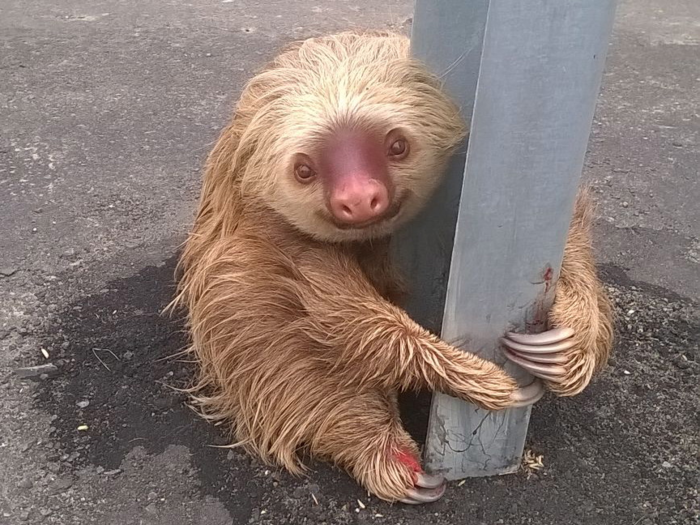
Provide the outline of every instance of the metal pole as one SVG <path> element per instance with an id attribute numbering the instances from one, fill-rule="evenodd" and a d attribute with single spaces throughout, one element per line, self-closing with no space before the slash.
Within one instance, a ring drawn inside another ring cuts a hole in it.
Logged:
<path id="1" fill-rule="evenodd" d="M 503 358 L 497 340 L 508 329 L 541 330 L 554 287 L 549 286 L 558 276 L 577 187 L 581 173 L 614 16 L 615 0 L 439 0 L 416 0 L 411 51 L 445 80 L 445 86 L 471 121 L 470 138 L 466 156 L 458 153 L 451 163 L 445 182 L 423 214 L 395 237 L 395 252 L 412 286 L 412 298 L 405 307 L 417 321 L 449 341 L 503 365 L 524 386 L 533 378 Z M 520 465 L 530 414 L 530 407 L 490 413 L 437 392 L 433 397 L 425 454 L 426 468 L 443 473 L 450 479 L 515 472 Z"/>

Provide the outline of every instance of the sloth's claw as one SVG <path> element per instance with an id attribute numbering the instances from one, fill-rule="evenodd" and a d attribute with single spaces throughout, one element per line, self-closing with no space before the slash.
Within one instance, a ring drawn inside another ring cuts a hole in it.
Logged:
<path id="1" fill-rule="evenodd" d="M 506 333 L 506 338 L 514 342 L 532 346 L 536 346 L 547 345 L 563 341 L 572 337 L 576 332 L 570 328 L 557 328 L 536 334 L 522 334 L 511 332 Z"/>
<path id="2" fill-rule="evenodd" d="M 444 494 L 446 486 L 444 482 L 435 488 L 425 488 L 415 487 L 407 492 L 407 496 L 399 500 L 403 503 L 414 505 L 434 502 L 440 499 Z"/>
<path id="3" fill-rule="evenodd" d="M 524 387 L 520 387 L 513 395 L 514 403 L 510 406 L 515 407 L 521 407 L 533 404 L 539 400 L 544 394 L 545 390 L 540 381 L 536 380 L 531 383 L 531 384 Z"/>
<path id="4" fill-rule="evenodd" d="M 445 480 L 444 476 L 440 475 L 430 475 L 423 473 L 418 473 L 417 476 L 416 486 L 421 488 L 430 489 L 435 489 L 440 487 L 445 484 Z"/>
<path id="5" fill-rule="evenodd" d="M 513 344 L 507 342 L 503 342 L 508 352 L 516 356 L 534 363 L 545 364 L 563 365 L 568 361 L 567 357 L 561 353 L 557 352 L 540 354 L 538 353 L 528 353 L 525 351 L 516 349 Z M 563 350 L 570 348 L 568 345 Z"/>
<path id="6" fill-rule="evenodd" d="M 507 338 L 503 338 L 501 341 L 510 349 L 522 354 L 538 355 L 555 354 L 571 348 L 575 344 L 574 340 L 570 338 L 563 341 L 552 344 L 542 345 L 533 345 L 516 342 Z"/>
<path id="7" fill-rule="evenodd" d="M 505 348 L 504 352 L 507 358 L 537 377 L 555 383 L 560 383 L 565 379 L 567 371 L 565 364 L 570 360 L 566 352 L 577 343 L 574 339 L 575 331 L 570 328 L 558 328 L 538 334 L 518 334 L 509 332 L 501 341 Z"/>
<path id="8" fill-rule="evenodd" d="M 507 357 L 513 362 L 537 377 L 550 381 L 555 381 L 560 377 L 564 375 L 566 371 L 564 367 L 556 365 L 535 363 L 506 349 L 504 352 Z"/>

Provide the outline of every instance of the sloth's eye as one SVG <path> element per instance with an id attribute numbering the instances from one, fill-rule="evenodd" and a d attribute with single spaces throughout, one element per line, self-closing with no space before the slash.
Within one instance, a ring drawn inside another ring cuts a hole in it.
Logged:
<path id="1" fill-rule="evenodd" d="M 314 178 L 316 174 L 314 170 L 309 166 L 305 164 L 297 164 L 294 169 L 295 177 L 299 182 L 306 183 L 310 182 Z"/>
<path id="2" fill-rule="evenodd" d="M 392 142 L 391 146 L 389 148 L 389 156 L 394 160 L 400 160 L 406 157 L 408 153 L 408 143 L 404 138 L 399 138 Z"/>

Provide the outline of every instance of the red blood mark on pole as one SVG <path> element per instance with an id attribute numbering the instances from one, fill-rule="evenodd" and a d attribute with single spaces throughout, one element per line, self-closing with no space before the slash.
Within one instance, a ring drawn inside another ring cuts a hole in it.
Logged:
<path id="1" fill-rule="evenodd" d="M 543 277 L 545 284 L 545 292 L 546 294 L 549 290 L 553 276 L 554 273 L 552 267 L 548 265 L 543 275 Z"/>
<path id="2" fill-rule="evenodd" d="M 548 311 L 551 304 L 550 291 L 553 285 L 554 273 L 553 269 L 549 264 L 546 265 L 542 274 L 542 282 L 545 286 L 543 292 L 539 294 L 533 306 L 534 311 L 533 320 L 527 323 L 527 328 L 529 332 L 536 333 L 546 329 L 548 316 Z"/>

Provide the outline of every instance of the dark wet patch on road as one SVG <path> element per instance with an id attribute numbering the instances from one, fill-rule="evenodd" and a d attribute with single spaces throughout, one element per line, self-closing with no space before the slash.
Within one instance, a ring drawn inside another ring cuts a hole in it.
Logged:
<path id="1" fill-rule="evenodd" d="M 423 508 L 390 507 L 369 497 L 344 474 L 325 465 L 314 464 L 309 479 L 298 479 L 263 465 L 243 453 L 209 446 L 227 444 L 224 429 L 205 423 L 185 405 L 186 397 L 166 386 L 185 387 L 194 375 L 192 365 L 172 357 L 186 346 L 182 321 L 161 314 L 174 293 L 174 256 L 161 266 L 144 268 L 138 274 L 109 283 L 103 290 L 64 308 L 57 323 L 45 337 L 44 346 L 57 361 L 60 375 L 43 382 L 37 405 L 55 416 L 54 435 L 66 453 L 79 453 L 73 468 L 83 462 L 100 466 L 107 470 L 117 469 L 133 447 L 142 446 L 150 453 L 160 453 L 172 444 L 188 447 L 204 493 L 220 498 L 238 524 L 251 520 L 262 523 L 361 523 L 370 522 L 449 523 L 460 521 L 519 523 L 524 515 L 540 523 L 639 523 L 641 519 L 691 515 L 698 457 L 691 452 L 700 434 L 697 407 L 698 357 L 696 343 L 700 329 L 689 316 L 683 299 L 656 288 L 629 281 L 621 270 L 607 266 L 602 273 L 612 286 L 621 316 L 619 344 L 611 367 L 582 396 L 562 401 L 548 396 L 534 408 L 528 446 L 544 456 L 545 470 L 528 476 L 524 473 L 498 478 L 468 480 L 462 486 L 452 483 L 443 501 Z M 402 399 L 402 410 L 407 428 L 422 442 L 429 409 L 429 395 L 407 395 Z M 358 509 L 356 499 L 361 499 L 373 509 Z"/>
<path id="2" fill-rule="evenodd" d="M 148 267 L 132 277 L 112 282 L 99 293 L 69 306 L 64 312 L 57 327 L 68 340 L 68 348 L 61 349 L 62 338 L 48 339 L 45 346 L 53 356 L 60 356 L 60 376 L 43 388 L 37 401 L 43 409 L 59 417 L 54 420 L 55 434 L 67 453 L 78 452 L 83 461 L 111 470 L 117 469 L 127 454 L 136 446 L 142 446 L 150 453 L 161 453 L 171 444 L 188 446 L 207 492 L 216 495 L 230 485 L 230 478 L 235 475 L 237 488 L 241 488 L 236 506 L 239 515 L 249 514 L 259 493 L 258 485 L 250 482 L 255 474 L 244 454 L 206 446 L 226 444 L 224 433 L 199 419 L 185 404 L 186 396 L 169 387 L 185 387 L 192 376 L 192 365 L 173 356 L 185 347 L 182 321 L 161 314 L 174 292 L 174 257 L 159 267 Z"/>
<path id="3" fill-rule="evenodd" d="M 67 454 L 78 453 L 80 457 L 72 464 L 90 463 L 110 472 L 118 468 L 125 457 L 135 446 L 143 446 L 149 453 L 160 454 L 170 445 L 184 445 L 191 451 L 193 464 L 199 474 L 203 491 L 222 500 L 233 515 L 247 520 L 261 504 L 264 492 L 273 490 L 284 480 L 298 498 L 313 500 L 310 494 L 320 482 L 326 489 L 360 497 L 365 495 L 346 475 L 324 465 L 312 465 L 316 472 L 311 480 L 297 479 L 264 465 L 237 449 L 216 448 L 230 442 L 224 429 L 206 423 L 186 405 L 187 395 L 172 389 L 188 387 L 194 375 L 194 367 L 181 352 L 187 345 L 182 319 L 161 313 L 173 296 L 175 286 L 173 278 L 176 258 L 172 257 L 160 266 L 150 266 L 131 277 L 111 282 L 98 293 L 68 306 L 45 339 L 44 346 L 59 365 L 59 375 L 43 384 L 36 402 L 44 410 L 55 415 L 54 434 Z"/>

